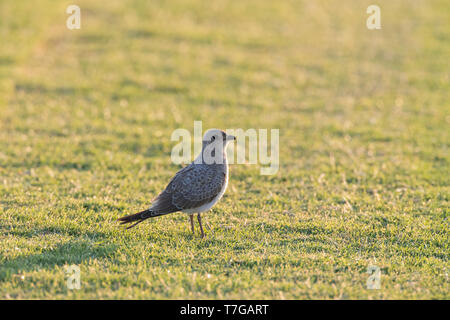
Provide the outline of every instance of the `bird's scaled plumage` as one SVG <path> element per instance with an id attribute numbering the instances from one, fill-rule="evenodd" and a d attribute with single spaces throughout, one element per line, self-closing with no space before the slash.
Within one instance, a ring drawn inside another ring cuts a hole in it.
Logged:
<path id="1" fill-rule="evenodd" d="M 215 129 L 210 129 L 204 134 L 202 152 L 192 163 L 178 171 L 166 187 L 155 199 L 150 208 L 141 212 L 123 217 L 118 219 L 122 224 L 133 223 L 130 228 L 149 218 L 163 215 L 174 212 L 181 211 L 190 214 L 192 232 L 194 232 L 193 223 L 193 214 L 197 213 L 202 236 L 204 236 L 201 220 L 200 213 L 207 211 L 221 198 L 225 191 L 228 183 L 228 164 L 226 156 L 226 148 L 229 142 L 235 140 L 235 137 L 227 134 L 221 130 Z"/>

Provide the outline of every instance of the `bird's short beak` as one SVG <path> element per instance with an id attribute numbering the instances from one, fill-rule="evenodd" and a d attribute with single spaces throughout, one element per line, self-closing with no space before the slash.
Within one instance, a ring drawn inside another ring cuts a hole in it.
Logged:
<path id="1" fill-rule="evenodd" d="M 227 140 L 230 141 L 236 141 L 236 137 L 232 135 L 227 135 Z"/>

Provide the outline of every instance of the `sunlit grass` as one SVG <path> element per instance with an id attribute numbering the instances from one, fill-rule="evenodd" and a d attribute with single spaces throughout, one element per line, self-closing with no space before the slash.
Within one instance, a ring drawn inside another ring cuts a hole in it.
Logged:
<path id="1" fill-rule="evenodd" d="M 277 299 L 334 298 L 449 298 L 448 274 L 449 102 L 450 7 L 447 1 L 378 1 L 382 11 L 382 30 L 370 31 L 365 27 L 366 9 L 373 2 L 359 1 L 144 1 L 76 1 L 82 11 L 82 30 L 69 31 L 65 25 L 65 7 L 71 3 L 40 0 L 35 3 L 6 0 L 0 3 L 0 280 L 0 298 L 272 298 Z M 232 165 L 229 189 L 219 204 L 203 219 L 210 224 L 205 241 L 192 236 L 187 216 L 180 213 L 164 216 L 125 232 L 115 221 L 118 217 L 144 209 L 180 167 L 170 163 L 171 132 L 179 127 L 192 131 L 194 120 L 203 120 L 203 128 L 280 128 L 280 170 L 275 176 L 261 176 L 257 165 Z M 73 263 L 81 267 L 81 290 L 67 290 L 64 269 Z M 380 290 L 366 290 L 367 266 L 378 265 L 382 272 Z"/>

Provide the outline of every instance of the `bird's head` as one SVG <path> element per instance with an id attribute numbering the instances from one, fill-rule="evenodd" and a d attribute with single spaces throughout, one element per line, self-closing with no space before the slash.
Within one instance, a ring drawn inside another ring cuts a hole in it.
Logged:
<path id="1" fill-rule="evenodd" d="M 229 143 L 236 140 L 236 137 L 232 135 L 227 135 L 223 130 L 217 129 L 210 129 L 204 134 L 203 139 L 203 149 L 207 146 L 212 147 L 218 147 L 224 150 L 228 144 Z"/>

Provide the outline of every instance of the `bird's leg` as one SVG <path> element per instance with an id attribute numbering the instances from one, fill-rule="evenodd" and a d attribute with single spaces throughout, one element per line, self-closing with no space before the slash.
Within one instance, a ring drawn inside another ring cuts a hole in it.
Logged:
<path id="1" fill-rule="evenodd" d="M 190 220 L 192 233 L 195 235 L 194 228 L 194 224 L 193 215 L 191 214 L 190 216 L 189 214 Z"/>
<path id="2" fill-rule="evenodd" d="M 205 236 L 203 229 L 201 220 L 201 216 L 199 212 L 198 215 L 199 216 L 197 216 L 201 232 L 201 237 L 204 238 Z"/>

